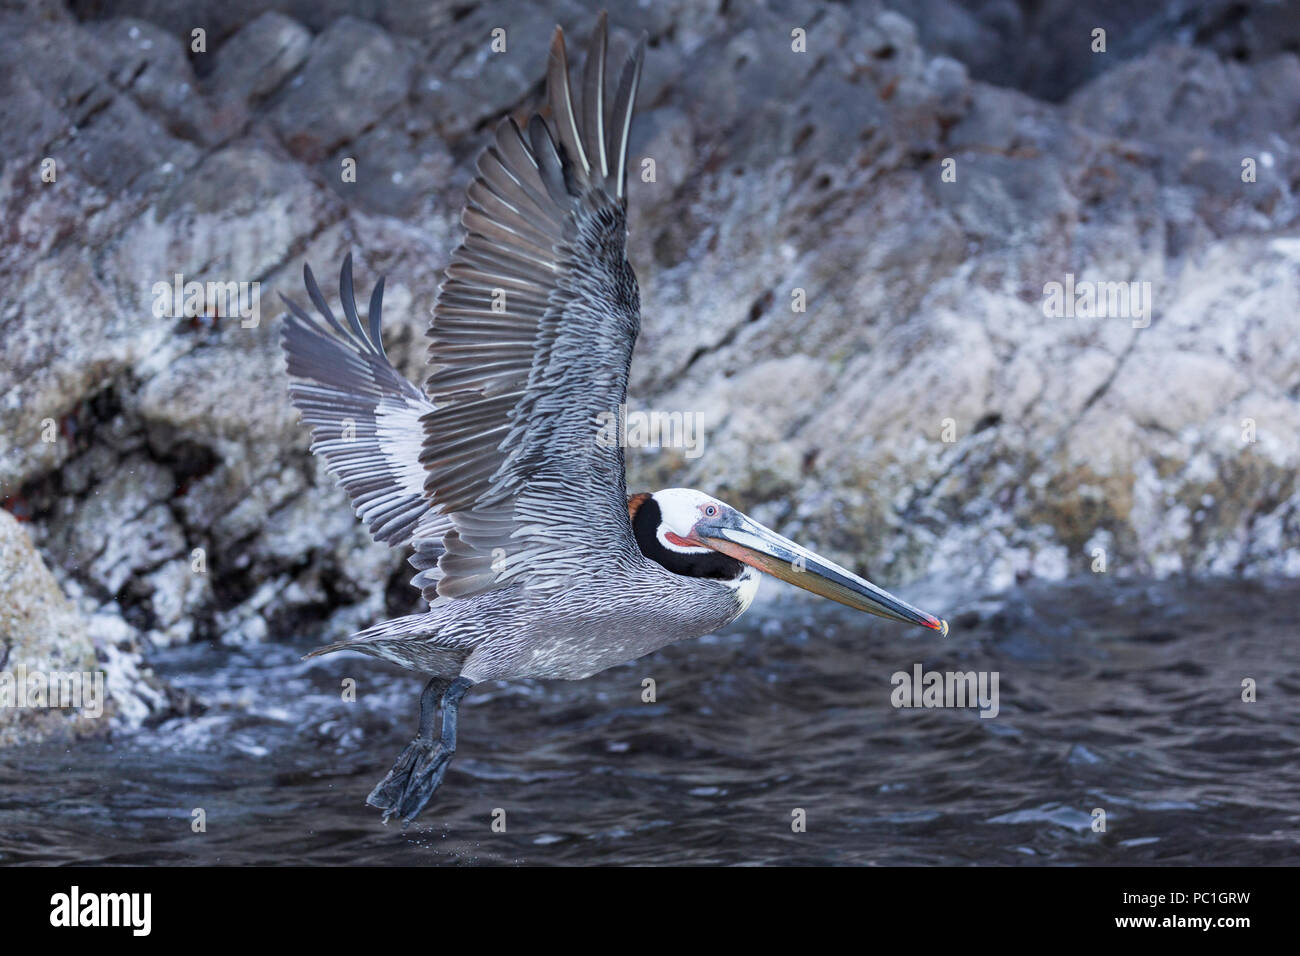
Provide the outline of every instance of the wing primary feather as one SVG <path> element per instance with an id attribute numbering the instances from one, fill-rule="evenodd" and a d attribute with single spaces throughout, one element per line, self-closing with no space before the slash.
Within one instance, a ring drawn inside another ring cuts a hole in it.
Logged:
<path id="1" fill-rule="evenodd" d="M 350 328 L 357 343 L 371 353 L 378 354 L 362 327 L 356 308 L 355 297 L 352 275 L 352 258 L 349 251 L 345 256 L 340 271 L 340 299 Z"/>
<path id="2" fill-rule="evenodd" d="M 309 265 L 304 264 L 304 281 L 308 295 L 317 309 L 322 315 L 338 333 L 346 338 L 348 333 L 334 315 L 327 302 L 321 292 Z"/>
<path id="3" fill-rule="evenodd" d="M 536 161 L 522 139 L 522 134 L 511 131 L 498 138 L 498 145 L 503 148 L 489 147 L 480 159 L 478 169 L 485 185 L 495 187 L 499 186 L 505 194 L 517 188 L 523 198 L 532 205 L 531 213 L 537 217 L 539 222 L 548 222 L 555 226 L 560 224 L 562 216 L 550 199 L 542 194 L 546 189 Z M 523 171 L 515 172 L 506 160 L 514 158 L 516 153 L 525 159 L 515 161 L 527 163 L 526 169 L 534 175 L 529 176 Z M 535 181 L 537 186 L 524 181 L 525 177 Z"/>
<path id="4" fill-rule="evenodd" d="M 584 121 L 585 148 L 594 161 L 598 163 L 596 169 L 604 185 L 608 180 L 610 172 L 607 155 L 606 137 L 604 125 L 604 98 L 607 31 L 607 14 L 601 10 L 591 38 L 584 68 L 582 102 Z"/>
<path id="5" fill-rule="evenodd" d="M 618 200 L 624 199 L 626 192 L 627 154 L 630 129 L 647 37 L 643 31 L 633 52 L 624 65 L 616 95 L 610 132 L 611 139 L 610 153 L 616 157 L 617 166 L 615 180 Z"/>
<path id="6" fill-rule="evenodd" d="M 565 182 L 562 161 L 545 123 L 538 114 L 533 114 L 528 125 L 528 132 L 532 149 L 538 163 L 539 172 L 550 196 L 555 203 L 563 208 L 572 204 Z"/>
<path id="7" fill-rule="evenodd" d="M 381 276 L 374 288 L 369 302 L 367 314 L 370 332 L 370 337 L 377 350 L 378 355 L 386 359 L 387 357 L 382 338 L 381 329 L 382 301 L 385 278 Z"/>
<path id="8" fill-rule="evenodd" d="M 582 145 L 581 137 L 573 105 L 563 33 L 562 29 L 557 27 L 552 42 L 548 64 L 547 86 L 548 98 L 561 142 L 566 150 L 582 169 L 584 179 L 589 175 L 591 167 Z"/>
<path id="9" fill-rule="evenodd" d="M 299 321 L 306 325 L 310 326 L 314 331 L 318 329 L 318 325 L 298 304 L 283 293 L 279 293 L 280 298 L 284 304 Z"/>

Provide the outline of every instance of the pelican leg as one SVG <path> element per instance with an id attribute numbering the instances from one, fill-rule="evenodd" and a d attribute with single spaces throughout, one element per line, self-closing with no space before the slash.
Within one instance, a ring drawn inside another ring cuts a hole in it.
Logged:
<path id="1" fill-rule="evenodd" d="M 442 781 L 456 748 L 458 709 L 461 700 L 473 683 L 465 677 L 458 677 L 448 685 L 432 679 L 421 696 L 421 718 L 419 734 L 405 749 L 389 772 L 367 799 L 367 803 L 384 810 L 384 821 L 396 813 L 408 824 L 423 810 Z M 433 715 L 437 693 L 445 685 L 441 700 L 442 721 L 440 737 L 436 742 L 433 738 Z"/>
<path id="2" fill-rule="evenodd" d="M 431 750 L 434 744 L 434 726 L 439 695 L 448 685 L 445 680 L 436 677 L 429 680 L 420 697 L 420 719 L 418 733 L 404 749 L 386 775 L 373 789 L 366 799 L 367 804 L 386 811 L 385 818 L 394 811 L 405 790 L 412 770 L 421 754 Z"/>

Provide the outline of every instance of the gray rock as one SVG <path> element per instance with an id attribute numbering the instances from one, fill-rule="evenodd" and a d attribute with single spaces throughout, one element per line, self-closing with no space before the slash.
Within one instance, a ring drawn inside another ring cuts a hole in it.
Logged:
<path id="1" fill-rule="evenodd" d="M 371 129 L 340 149 L 319 167 L 320 178 L 329 183 L 339 197 L 368 212 L 391 216 L 411 217 L 422 211 L 427 212 L 439 205 L 436 198 L 455 171 L 454 159 L 437 134 L 420 122 L 413 121 L 400 126 L 382 126 Z M 345 179 L 342 168 L 345 160 L 353 161 L 352 175 Z"/>
<path id="2" fill-rule="evenodd" d="M 375 25 L 348 16 L 336 21 L 313 41 L 307 62 L 272 109 L 271 121 L 294 156 L 307 162 L 318 160 L 369 128 L 386 121 L 390 112 L 408 96 L 414 68 L 414 55 L 402 42 Z"/>
<path id="3" fill-rule="evenodd" d="M 216 50 L 214 67 L 208 78 L 208 88 L 215 97 L 222 100 L 254 104 L 271 94 L 307 60 L 312 42 L 311 32 L 292 19 L 275 12 L 267 12 L 245 25 Z"/>
<path id="4" fill-rule="evenodd" d="M 419 65 L 412 93 L 416 112 L 433 117 L 438 133 L 448 142 L 460 141 L 484 122 L 516 106 L 539 79 L 536 64 L 545 63 L 553 28 L 568 15 L 579 20 L 567 3 L 552 12 L 533 5 L 484 4 L 474 7 L 430 49 L 430 56 Z M 493 49 L 494 30 L 504 30 L 504 50 L 498 52 Z"/>
<path id="5" fill-rule="evenodd" d="M 136 727 L 147 718 L 167 713 L 170 706 L 167 689 L 144 664 L 135 631 L 108 608 L 86 616 L 64 594 L 21 524 L 6 512 L 0 510 L 0 747 L 48 739 L 61 740 L 107 734 L 111 729 Z"/>
<path id="6" fill-rule="evenodd" d="M 212 120 L 215 134 L 221 138 L 231 137 L 246 126 L 255 108 L 282 87 L 306 62 L 312 41 L 311 32 L 292 19 L 275 12 L 267 12 L 245 25 L 232 36 L 222 42 L 213 55 L 213 67 L 206 77 L 204 85 L 213 103 Z"/>
<path id="7" fill-rule="evenodd" d="M 0 746 L 50 737 L 67 737 L 107 730 L 108 714 L 95 715 L 105 702 L 92 697 L 80 707 L 51 708 L 49 698 L 27 698 L 27 678 L 59 672 L 89 674 L 98 670 L 94 647 L 86 632 L 86 624 L 59 588 L 21 525 L 9 514 L 0 512 Z"/>
<path id="8" fill-rule="evenodd" d="M 1043 100 L 1058 101 L 1125 61 L 1143 58 L 1159 43 L 1172 42 L 1203 47 L 1222 59 L 1253 63 L 1296 49 L 1300 33 L 1300 2 L 1284 0 L 1245 4 L 1228 0 L 1174 0 L 1158 3 L 1132 3 L 1125 0 L 1093 0 L 1087 4 L 1068 0 L 887 0 L 887 4 L 917 25 L 921 44 L 928 50 L 944 53 L 968 64 L 975 79 L 1021 89 Z M 1092 50 L 1092 31 L 1099 28 L 1106 30 L 1106 50 L 1102 54 Z"/>
<path id="9" fill-rule="evenodd" d="M 109 81 L 152 116 L 157 117 L 173 135 L 192 142 L 207 143 L 216 141 L 213 112 L 207 101 L 200 93 L 183 44 L 180 39 L 145 21 L 123 18 L 89 26 L 91 37 L 116 49 L 130 52 L 129 56 L 115 60 L 110 66 Z"/>
<path id="10" fill-rule="evenodd" d="M 1011 0 L 721 5 L 677 0 L 614 14 L 614 46 L 651 31 L 640 113 L 634 127 L 630 243 L 645 315 L 633 369 L 632 406 L 701 413 L 705 454 L 630 449 L 628 482 L 635 489 L 687 484 L 708 489 L 872 576 L 942 598 L 1091 572 L 1100 548 L 1111 575 L 1299 575 L 1300 345 L 1291 326 L 1300 283 L 1297 200 L 1300 66 L 1270 5 L 1106 4 L 1108 54 L 1092 55 L 1078 5 Z M 168 695 L 147 676 L 149 648 L 201 638 L 233 644 L 313 635 L 324 641 L 416 605 L 403 555 L 371 542 L 308 447 L 288 398 L 278 342 L 278 292 L 301 298 L 301 264 L 310 262 L 332 300 L 340 258 L 353 251 L 360 296 L 384 273 L 388 353 L 414 381 L 424 373 L 424 334 L 475 156 L 502 117 L 532 102 L 556 20 L 564 24 L 575 61 L 595 5 L 285 3 L 269 14 L 256 4 L 143 2 L 124 20 L 44 4 L 36 16 L 0 15 L 1 278 L 13 292 L 0 307 L 0 499 L 25 525 L 117 680 L 120 723 L 167 713 Z M 1081 281 L 1151 283 L 1151 321 L 1045 315 L 1045 287 L 1070 275 Z M 179 272 L 187 281 L 259 283 L 259 321 L 248 326 L 222 302 L 187 316 L 157 295 Z M 209 54 L 188 56 L 186 38 L 196 24 L 209 30 Z M 39 161 L 57 159 L 58 181 L 41 183 Z M 491 29 L 506 29 L 507 52 L 490 52 Z M 794 28 L 807 30 L 807 53 L 790 49 Z M 358 160 L 355 184 L 338 175 L 347 157 Z M 657 162 L 653 183 L 639 176 L 645 157 Z M 1255 162 L 1256 182 L 1242 182 L 1242 159 Z"/>

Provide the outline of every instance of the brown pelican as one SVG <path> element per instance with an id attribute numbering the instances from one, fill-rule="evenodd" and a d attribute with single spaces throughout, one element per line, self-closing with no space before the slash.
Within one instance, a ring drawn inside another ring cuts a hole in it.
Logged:
<path id="1" fill-rule="evenodd" d="M 947 624 L 770 530 L 714 497 L 683 487 L 627 496 L 620 443 L 597 440 L 597 417 L 625 403 L 629 365 L 640 323 L 638 285 L 625 255 L 628 140 L 646 37 L 631 52 L 607 104 L 605 17 L 598 19 L 575 100 L 561 29 L 554 34 L 547 77 L 548 116 L 534 112 L 524 128 L 506 118 L 480 157 L 461 220 L 468 234 L 450 257 L 428 332 L 429 373 L 422 390 L 409 383 L 386 358 L 381 337 L 382 278 L 373 292 L 364 324 L 355 305 L 350 256 L 341 265 L 340 295 L 346 326 L 331 311 L 308 267 L 305 288 L 323 323 L 290 301 L 283 334 L 293 402 L 313 432 L 312 450 L 324 458 L 374 537 L 395 547 L 409 545 L 427 610 L 378 624 L 310 656 L 348 648 L 388 660 L 431 676 L 421 698 L 420 730 L 366 802 L 410 822 L 427 804 L 455 752 L 458 703 L 480 681 L 516 678 L 581 679 L 673 643 L 721 629 L 750 606 L 762 571 L 854 608 L 947 633 Z"/>

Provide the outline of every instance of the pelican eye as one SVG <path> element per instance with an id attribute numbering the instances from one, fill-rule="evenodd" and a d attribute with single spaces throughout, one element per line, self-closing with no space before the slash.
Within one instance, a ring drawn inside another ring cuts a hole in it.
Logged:
<path id="1" fill-rule="evenodd" d="M 703 511 L 706 517 L 715 517 L 718 513 L 718 508 L 714 505 L 711 504 L 704 507 Z"/>

